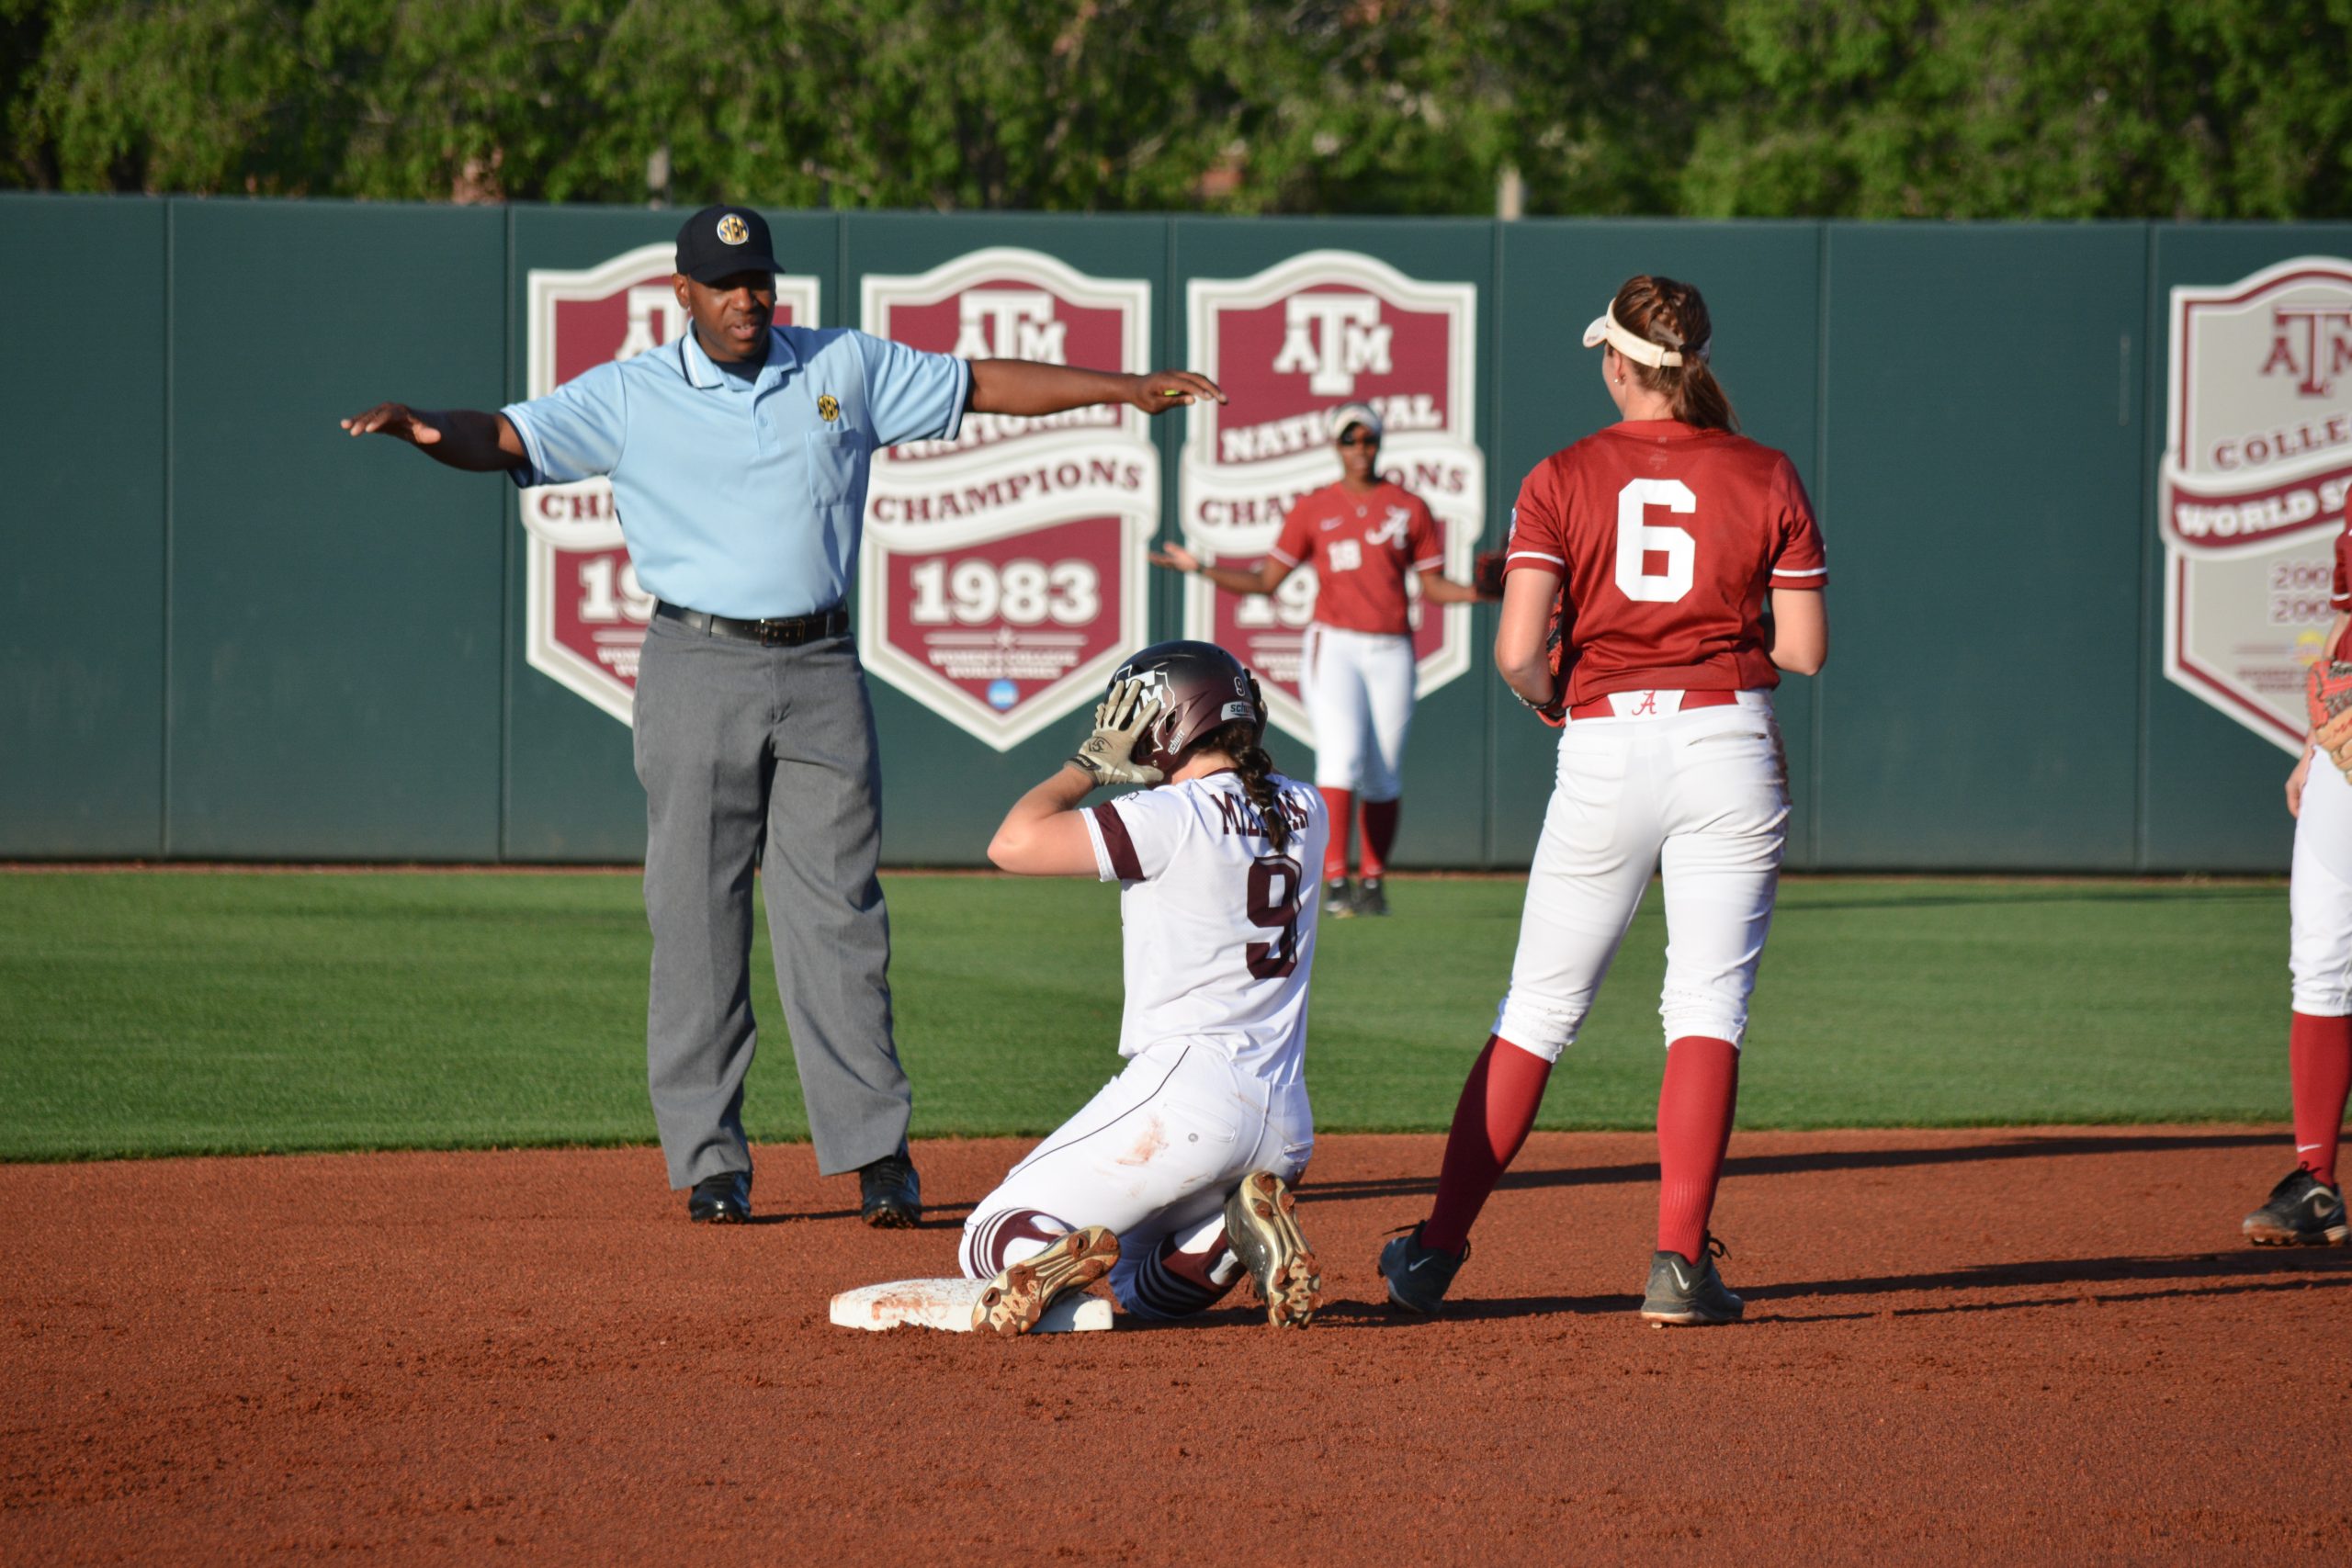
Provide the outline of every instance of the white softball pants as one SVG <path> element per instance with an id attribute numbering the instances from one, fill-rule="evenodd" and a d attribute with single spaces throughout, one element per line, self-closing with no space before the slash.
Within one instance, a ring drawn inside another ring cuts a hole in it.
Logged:
<path id="1" fill-rule="evenodd" d="M 2352 785 L 2324 753 L 2312 760 L 2294 832 L 2290 878 L 2290 973 L 2294 1010 L 2315 1017 L 2352 1016 Z"/>
<path id="2" fill-rule="evenodd" d="M 1498 1011 L 1495 1033 L 1552 1062 L 1575 1040 L 1655 871 L 1662 871 L 1668 942 L 1660 1011 L 1666 1042 L 1694 1034 L 1740 1043 L 1774 904 L 1789 807 L 1784 760 L 1768 695 L 1744 691 L 1736 703 L 1660 716 L 1570 720 L 1560 737 L 1557 780 L 1532 868 L 1510 986 Z"/>
<path id="3" fill-rule="evenodd" d="M 1378 804 L 1401 797 L 1401 761 L 1415 702 L 1416 662 L 1409 635 L 1368 634 L 1317 624 L 1309 626 L 1304 644 L 1302 695 L 1316 738 L 1316 785 L 1355 792 L 1363 800 Z"/>
<path id="4" fill-rule="evenodd" d="M 1271 1083 L 1214 1047 L 1170 1042 L 1141 1053 L 1090 1102 L 1013 1168 L 998 1189 L 976 1204 L 965 1225 L 960 1262 L 967 1277 L 985 1278 L 1033 1254 L 1068 1229 L 1100 1224 L 1118 1234 L 1122 1251 L 1110 1280 L 1121 1303 L 1133 1312 L 1135 1271 L 1171 1235 L 1186 1235 L 1220 1222 L 1224 1203 L 1244 1176 L 1261 1168 L 1295 1181 L 1312 1154 L 1312 1119 L 1304 1082 Z"/>

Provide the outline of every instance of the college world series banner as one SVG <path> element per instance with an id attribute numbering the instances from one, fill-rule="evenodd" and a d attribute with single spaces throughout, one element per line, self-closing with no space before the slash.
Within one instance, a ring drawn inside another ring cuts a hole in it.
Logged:
<path id="1" fill-rule="evenodd" d="M 1372 256 L 1337 250 L 1304 253 L 1246 279 L 1194 279 L 1188 285 L 1186 363 L 1220 383 L 1230 401 L 1190 408 L 1180 479 L 1182 530 L 1188 547 L 1217 563 L 1251 569 L 1273 546 L 1287 509 L 1297 497 L 1340 477 L 1328 423 L 1330 410 L 1351 400 L 1369 403 L 1385 421 L 1382 473 L 1422 497 L 1444 532 L 1446 575 L 1466 581 L 1485 521 L 1485 464 L 1475 429 L 1476 291 L 1473 284 L 1420 283 Z M 1227 647 L 1260 675 L 1272 721 L 1311 746 L 1315 739 L 1300 694 L 1301 648 L 1315 598 L 1315 572 L 1302 567 L 1272 597 L 1227 594 L 1196 577 L 1185 581 L 1184 635 Z M 1429 614 L 1415 588 L 1413 604 L 1418 693 L 1424 695 L 1469 670 L 1472 620 L 1468 604 Z"/>
<path id="2" fill-rule="evenodd" d="M 2165 548 L 2165 671 L 2170 680 L 2290 752 L 2299 749 L 2307 728 L 2302 684 L 2329 625 L 2333 547 L 2352 487 L 2352 261 L 2308 256 L 2278 264 L 2227 286 L 2172 289 L 2167 427 L 2159 527 Z"/>
<path id="3" fill-rule="evenodd" d="M 1035 418 L 967 413 L 956 440 L 905 444 L 875 456 L 862 547 L 858 615 L 862 654 L 869 672 L 1001 752 L 1097 697 L 1121 657 L 1148 640 L 1148 549 L 1159 520 L 1159 463 L 1142 413 L 1129 407 L 1093 408 Z M 1011 357 L 1136 373 L 1149 370 L 1149 283 L 1091 277 L 1041 252 L 1001 247 L 974 251 L 918 276 L 867 275 L 862 286 L 863 328 L 915 348 L 968 358 Z"/>
<path id="4" fill-rule="evenodd" d="M 608 480 L 527 488 L 520 492 L 520 517 L 528 536 L 526 561 L 526 654 L 528 664 L 627 725 L 631 722 L 639 654 L 655 601 L 640 588 L 622 538 Z M 532 269 L 527 277 L 526 397 L 536 398 L 606 360 L 622 360 L 668 343 L 687 330 L 685 311 L 673 294 L 675 243 L 664 242 L 636 248 L 586 271 Z M 819 321 L 819 283 L 814 277 L 778 275 L 775 319 L 779 324 L 809 326 Z"/>

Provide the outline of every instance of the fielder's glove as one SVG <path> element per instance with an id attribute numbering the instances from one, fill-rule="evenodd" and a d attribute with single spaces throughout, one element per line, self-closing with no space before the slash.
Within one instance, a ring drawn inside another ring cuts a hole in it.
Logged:
<path id="1" fill-rule="evenodd" d="M 2312 663 L 2307 676 L 2307 697 L 2313 743 L 2341 770 L 2352 777 L 2352 663 L 2340 660 Z"/>
<path id="2" fill-rule="evenodd" d="M 1134 760 L 1136 747 L 1144 731 L 1161 710 L 1160 701 L 1148 692 L 1145 681 L 1134 678 L 1113 688 L 1095 710 L 1093 732 L 1069 760 L 1090 773 L 1099 784 L 1154 785 L 1162 782 L 1165 776 L 1159 769 Z"/>
<path id="3" fill-rule="evenodd" d="M 1482 598 L 1499 601 L 1504 592 L 1506 552 L 1501 550 L 1480 551 L 1475 558 L 1472 574 L 1472 587 Z"/>
<path id="4" fill-rule="evenodd" d="M 1553 605 L 1548 623 L 1545 648 L 1547 663 L 1553 676 L 1554 694 L 1548 702 L 1539 705 L 1529 702 L 1513 689 L 1514 696 L 1545 724 L 1554 728 L 1564 728 L 1566 721 L 1566 699 L 1567 683 L 1562 673 L 1564 644 L 1561 607 L 1557 601 Z"/>

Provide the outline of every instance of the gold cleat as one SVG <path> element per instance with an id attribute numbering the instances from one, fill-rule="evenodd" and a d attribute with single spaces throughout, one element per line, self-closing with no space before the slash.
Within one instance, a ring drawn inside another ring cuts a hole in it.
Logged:
<path id="1" fill-rule="evenodd" d="M 1228 1200 L 1224 1212 L 1227 1245 L 1251 1272 L 1272 1326 L 1305 1328 L 1321 1303 L 1319 1273 L 1316 1258 L 1295 1223 L 1296 1198 L 1280 1178 L 1268 1170 L 1250 1172 Z"/>
<path id="2" fill-rule="evenodd" d="M 1095 1282 L 1108 1273 L 1119 1256 L 1119 1242 L 1115 1235 L 1103 1226 L 1089 1226 L 1066 1233 L 1037 1254 L 1000 1272 L 990 1281 L 974 1307 L 972 1329 L 1010 1337 L 1028 1334 L 1056 1298 Z"/>

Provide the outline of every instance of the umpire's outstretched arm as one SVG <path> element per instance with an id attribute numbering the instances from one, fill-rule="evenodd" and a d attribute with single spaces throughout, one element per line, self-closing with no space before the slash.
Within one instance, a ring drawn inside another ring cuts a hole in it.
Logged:
<path id="1" fill-rule="evenodd" d="M 415 409 L 395 402 L 385 402 L 339 423 L 354 437 L 376 433 L 404 440 L 445 466 L 469 471 L 503 471 L 525 467 L 528 458 L 518 434 L 503 414 L 472 410 L 436 411 Z"/>

